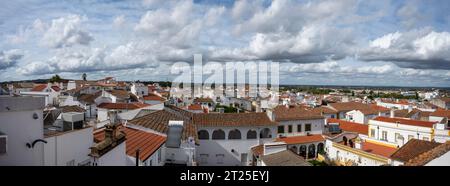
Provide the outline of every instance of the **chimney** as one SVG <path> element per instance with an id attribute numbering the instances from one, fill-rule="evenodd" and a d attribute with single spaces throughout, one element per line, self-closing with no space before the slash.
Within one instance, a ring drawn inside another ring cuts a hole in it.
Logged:
<path id="1" fill-rule="evenodd" d="M 113 111 L 115 110 L 111 111 L 108 111 L 108 115 L 110 122 L 111 125 L 115 125 L 119 123 L 118 114 L 117 116 L 117 111 Z"/>
<path id="2" fill-rule="evenodd" d="M 395 112 L 394 108 L 391 108 L 390 111 L 390 118 L 394 118 L 395 117 L 394 110 Z"/>
<path id="3" fill-rule="evenodd" d="M 47 88 L 51 88 L 52 84 L 53 83 L 48 82 L 47 84 Z"/>
<path id="4" fill-rule="evenodd" d="M 357 149 L 361 149 L 362 147 L 362 142 L 361 138 L 357 137 L 354 142 L 355 148 Z"/>
<path id="5" fill-rule="evenodd" d="M 412 110 L 412 105 L 409 104 L 408 107 L 408 113 L 412 111 L 413 109 Z"/>
<path id="6" fill-rule="evenodd" d="M 275 121 L 275 116 L 276 118 L 274 111 L 273 113 L 273 109 L 271 108 L 267 108 L 266 111 L 267 116 L 268 116 L 271 121 Z"/>

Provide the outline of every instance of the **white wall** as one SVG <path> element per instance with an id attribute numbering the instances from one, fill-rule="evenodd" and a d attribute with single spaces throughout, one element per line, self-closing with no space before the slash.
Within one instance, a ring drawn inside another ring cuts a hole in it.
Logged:
<path id="1" fill-rule="evenodd" d="M 108 109 L 98 108 L 97 114 L 98 114 L 97 120 L 101 122 L 104 121 L 108 120 Z"/>
<path id="2" fill-rule="evenodd" d="M 96 160 L 97 164 L 97 166 L 126 166 L 127 164 L 126 146 L 126 142 L 123 142 Z"/>
<path id="3" fill-rule="evenodd" d="M 379 166 L 385 164 L 385 162 L 375 160 L 367 157 L 361 156 L 352 152 L 347 151 L 339 148 L 333 147 L 333 142 L 329 140 L 326 140 L 325 146 L 325 150 L 329 159 L 338 161 L 343 162 L 350 160 L 356 163 L 357 165 L 362 166 Z"/>
<path id="4" fill-rule="evenodd" d="M 448 152 L 441 156 L 427 163 L 425 166 L 450 166 L 450 151 L 448 151 Z"/>
<path id="5" fill-rule="evenodd" d="M 197 150 L 196 157 L 197 155 L 197 161 L 200 166 L 222 165 L 227 166 L 241 165 L 241 158 L 242 154 L 247 154 L 246 162 L 251 159 L 250 154 L 250 148 L 261 143 L 259 136 L 260 131 L 264 128 L 269 128 L 272 134 L 272 138 L 265 139 L 265 141 L 273 141 L 276 133 L 276 127 L 274 126 L 272 127 L 198 127 L 197 131 L 203 130 L 207 130 L 209 134 L 209 140 L 199 140 L 200 145 L 196 148 Z M 222 129 L 225 133 L 225 140 L 213 140 L 212 135 L 213 131 L 217 129 Z M 238 129 L 241 133 L 241 139 L 228 139 L 229 130 Z M 247 133 L 251 129 L 257 131 L 257 139 L 246 139 Z M 202 162 L 202 156 L 205 157 L 204 155 L 208 155 L 207 162 Z M 223 164 L 220 164 L 218 159 L 221 158 L 223 154 Z M 231 152 L 233 148 L 234 152 Z"/>
<path id="6" fill-rule="evenodd" d="M 311 124 L 311 129 L 310 134 L 322 134 L 324 127 L 325 123 L 325 119 L 316 119 L 312 120 L 301 120 L 287 121 L 283 121 L 279 122 L 279 127 L 280 125 L 284 126 L 284 133 L 280 133 L 286 136 L 303 136 L 308 134 L 305 130 L 305 124 Z M 292 133 L 288 133 L 288 126 L 292 124 Z M 300 123 L 302 128 L 301 132 L 297 132 L 299 128 L 297 128 Z M 281 134 L 278 133 L 278 127 L 277 130 L 276 128 L 277 136 Z"/>
<path id="7" fill-rule="evenodd" d="M 89 159 L 90 148 L 93 144 L 93 131 L 92 127 L 88 127 L 88 128 L 72 131 L 56 136 L 45 138 L 48 143 L 44 145 L 45 166 L 65 166 L 69 161 L 74 160 L 75 165 Z"/>
<path id="8" fill-rule="evenodd" d="M 25 146 L 27 143 L 31 143 L 35 140 L 39 139 L 43 139 L 43 110 L 44 98 L 20 97 L 13 98 L 7 97 L 9 98 L 3 97 L 0 101 L 2 108 L 0 108 L 0 131 L 8 136 L 7 143 L 7 154 L 0 154 L 0 165 L 44 165 L 44 145 L 40 142 L 36 143 L 35 147 L 31 149 Z M 33 114 L 37 114 L 38 119 L 33 119 Z M 3 111 L 7 107 L 14 111 Z"/>
<path id="9" fill-rule="evenodd" d="M 387 142 L 399 145 L 400 147 L 404 145 L 408 141 L 408 137 L 409 135 L 413 136 L 414 140 L 418 138 L 417 133 L 419 133 L 419 139 L 424 140 L 424 137 L 428 138 L 428 142 L 432 140 L 431 136 L 432 130 L 431 128 L 415 126 L 398 124 L 389 123 L 381 122 L 373 120 L 369 120 L 369 135 L 371 139 L 374 139 L 381 140 L 382 135 L 382 131 L 387 131 Z M 395 139 L 395 133 L 399 133 L 404 139 L 403 144 L 402 142 Z M 375 131 L 375 136 L 371 136 L 371 130 L 374 129 Z"/>

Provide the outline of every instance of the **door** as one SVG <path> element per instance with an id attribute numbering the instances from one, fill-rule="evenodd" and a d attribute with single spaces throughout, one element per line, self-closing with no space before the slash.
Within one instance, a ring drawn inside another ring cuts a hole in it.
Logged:
<path id="1" fill-rule="evenodd" d="M 241 156 L 241 165 L 243 166 L 247 166 L 248 165 L 247 162 L 248 154 L 246 153 L 242 153 Z"/>

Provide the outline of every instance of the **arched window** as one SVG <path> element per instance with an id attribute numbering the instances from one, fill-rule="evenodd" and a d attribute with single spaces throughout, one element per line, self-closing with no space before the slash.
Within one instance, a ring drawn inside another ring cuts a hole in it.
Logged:
<path id="1" fill-rule="evenodd" d="M 308 147 L 308 159 L 313 158 L 317 157 L 316 156 L 315 151 L 315 145 L 314 144 L 310 144 Z"/>
<path id="2" fill-rule="evenodd" d="M 247 139 L 256 139 L 257 137 L 257 132 L 254 130 L 249 130 L 247 133 Z"/>
<path id="3" fill-rule="evenodd" d="M 265 128 L 261 130 L 260 133 L 260 138 L 272 138 L 271 130 L 269 128 Z"/>
<path id="4" fill-rule="evenodd" d="M 233 129 L 235 130 L 232 130 L 229 132 L 228 139 L 241 139 L 241 132 L 237 129 Z"/>
<path id="5" fill-rule="evenodd" d="M 214 140 L 221 139 L 225 139 L 225 132 L 223 130 L 219 129 L 214 131 L 213 131 L 212 135 L 212 139 L 216 139 Z"/>
<path id="6" fill-rule="evenodd" d="M 209 135 L 208 131 L 204 130 L 200 130 L 199 132 L 198 130 L 198 138 L 201 140 L 208 140 L 209 139 Z"/>
<path id="7" fill-rule="evenodd" d="M 323 154 L 324 154 L 324 144 L 323 143 L 319 143 L 317 147 L 318 149 L 318 153 Z"/>

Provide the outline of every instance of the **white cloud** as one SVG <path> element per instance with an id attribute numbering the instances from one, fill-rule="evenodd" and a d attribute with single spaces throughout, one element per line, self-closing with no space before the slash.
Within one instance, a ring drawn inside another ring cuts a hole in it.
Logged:
<path id="1" fill-rule="evenodd" d="M 119 27 L 123 26 L 126 21 L 125 16 L 123 15 L 119 15 L 121 16 L 117 16 L 113 21 L 113 26 L 115 27 Z"/>
<path id="2" fill-rule="evenodd" d="M 440 69 L 450 69 L 450 32 L 438 32 L 432 31 L 428 28 L 423 28 L 425 29 L 414 30 L 406 32 L 400 33 L 399 32 L 387 34 L 372 41 L 369 47 L 360 51 L 359 55 L 361 60 L 374 61 L 391 61 L 396 62 L 396 64 L 402 67 Z"/>
<path id="3" fill-rule="evenodd" d="M 393 42 L 395 42 L 401 35 L 401 33 L 397 32 L 393 33 L 391 33 L 383 36 L 372 41 L 370 44 L 371 47 L 376 47 L 380 48 L 385 49 L 389 48 Z"/>
<path id="4" fill-rule="evenodd" d="M 11 49 L 13 50 L 0 51 L 0 70 L 2 70 L 13 66 L 17 64 L 18 60 L 20 60 L 24 55 L 22 51 L 18 49 Z"/>
<path id="5" fill-rule="evenodd" d="M 87 17 L 82 17 L 78 15 L 70 15 L 52 20 L 51 26 L 46 31 L 41 41 L 43 45 L 52 48 L 56 48 L 69 47 L 77 44 L 82 45 L 89 45 L 93 39 L 92 35 L 81 27 L 82 22 L 87 20 Z"/>

